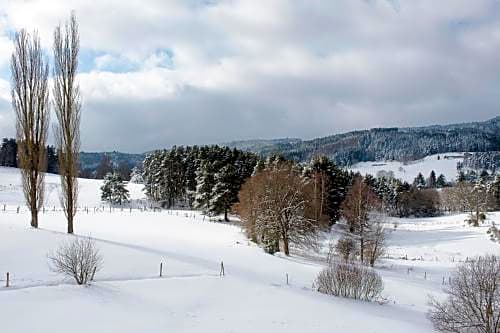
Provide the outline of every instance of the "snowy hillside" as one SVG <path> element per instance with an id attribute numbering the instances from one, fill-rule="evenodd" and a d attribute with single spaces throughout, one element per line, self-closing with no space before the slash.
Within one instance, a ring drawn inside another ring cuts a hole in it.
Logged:
<path id="1" fill-rule="evenodd" d="M 269 255 L 248 241 L 238 226 L 211 222 L 197 212 L 172 211 L 144 212 L 137 209 L 78 213 L 75 224 L 76 237 L 65 234 L 65 221 L 62 212 L 49 210 L 40 215 L 40 230 L 29 228 L 29 214 L 24 207 L 18 215 L 15 207 L 23 204 L 19 184 L 19 175 L 16 169 L 2 168 L 0 172 L 0 308 L 2 332 L 66 332 L 71 325 L 71 332 L 285 332 L 289 333 L 318 332 L 432 332 L 431 324 L 426 318 L 428 294 L 442 298 L 443 279 L 447 280 L 457 263 L 477 254 L 492 253 L 500 254 L 500 246 L 489 241 L 485 227 L 473 228 L 463 225 L 464 215 L 415 220 L 397 219 L 398 227 L 390 233 L 388 254 L 377 269 L 384 279 L 386 304 L 368 303 L 322 295 L 310 289 L 314 279 L 325 263 L 318 259 L 307 259 L 294 255 L 289 258 Z M 47 254 L 65 240 L 84 235 L 95 237 L 104 259 L 104 267 L 90 287 L 76 286 L 72 281 L 51 273 L 47 265 Z M 80 180 L 82 205 L 99 205 L 99 180 Z M 58 176 L 47 176 L 52 191 L 48 198 L 48 206 L 57 205 Z M 134 199 L 142 198 L 141 186 L 130 184 Z M 11 273 L 11 287 L 4 288 L 6 271 Z M 493 213 L 488 217 L 500 224 L 500 213 Z M 164 277 L 158 277 L 160 261 L 164 263 Z M 224 262 L 226 276 L 219 276 L 221 260 Z"/>
<path id="2" fill-rule="evenodd" d="M 21 177 L 17 168 L 0 167 L 0 204 L 18 205 L 24 201 L 21 184 Z M 102 185 L 102 180 L 84 179 L 79 179 L 79 185 L 80 189 L 78 201 L 80 206 L 96 207 L 101 205 L 100 196 L 100 188 Z M 46 190 L 45 207 L 60 207 L 59 195 L 60 197 L 60 179 L 59 175 L 51 174 L 47 174 L 45 179 L 46 181 Z M 130 193 L 132 199 L 141 199 L 145 197 L 142 191 L 143 185 L 130 183 L 127 187 Z"/>
<path id="3" fill-rule="evenodd" d="M 457 162 L 462 162 L 464 153 L 446 153 L 427 156 L 423 159 L 409 162 L 390 161 L 372 162 L 361 162 L 353 165 L 350 169 L 363 175 L 370 174 L 375 176 L 380 172 L 393 172 L 395 178 L 399 178 L 410 183 L 411 184 L 420 171 L 427 178 L 433 169 L 438 177 L 442 173 L 448 181 L 456 179 L 457 175 Z"/>

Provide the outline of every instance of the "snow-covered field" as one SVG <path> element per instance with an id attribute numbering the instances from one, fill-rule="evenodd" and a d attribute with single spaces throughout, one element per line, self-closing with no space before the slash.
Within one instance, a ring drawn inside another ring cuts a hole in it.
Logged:
<path id="1" fill-rule="evenodd" d="M 383 171 L 387 172 L 392 171 L 395 177 L 411 183 L 418 174 L 420 172 L 427 178 L 433 169 L 438 177 L 442 173 L 448 181 L 456 179 L 457 175 L 457 162 L 462 162 L 464 153 L 446 153 L 427 156 L 423 159 L 409 162 L 389 161 L 361 162 L 353 165 L 350 169 L 354 171 L 359 171 L 362 175 L 369 174 L 376 176 L 378 172 Z"/>
<path id="2" fill-rule="evenodd" d="M 386 304 L 368 303 L 322 295 L 311 290 L 314 278 L 324 265 L 321 261 L 294 256 L 288 257 L 268 255 L 248 241 L 237 226 L 211 222 L 196 212 L 168 211 L 157 212 L 121 209 L 79 212 L 75 226 L 76 237 L 65 234 L 65 221 L 62 212 L 49 209 L 40 215 L 40 230 L 29 228 L 29 215 L 24 207 L 19 214 L 15 211 L 22 202 L 17 169 L 0 168 L 0 327 L 2 332 L 188 332 L 431 332 L 432 328 L 426 317 L 428 294 L 443 297 L 442 289 L 457 263 L 477 254 L 494 253 L 500 255 L 500 246 L 489 241 L 484 227 L 474 228 L 463 225 L 464 216 L 451 216 L 439 218 L 397 220 L 398 224 L 390 236 L 388 255 L 377 268 L 384 280 Z M 51 272 L 47 265 L 47 254 L 65 240 L 86 235 L 94 237 L 104 258 L 104 267 L 90 287 L 83 287 Z M 81 180 L 81 206 L 99 206 L 99 180 Z M 47 206 L 58 206 L 57 176 L 48 176 L 47 180 L 52 187 Z M 132 197 L 142 199 L 140 185 L 131 185 Z M 11 273 L 11 288 L 4 288 L 6 271 Z M 219 277 L 220 261 L 224 262 L 226 276 Z M 500 224 L 500 212 L 488 216 Z M 160 261 L 164 266 L 164 277 L 158 277 Z"/>

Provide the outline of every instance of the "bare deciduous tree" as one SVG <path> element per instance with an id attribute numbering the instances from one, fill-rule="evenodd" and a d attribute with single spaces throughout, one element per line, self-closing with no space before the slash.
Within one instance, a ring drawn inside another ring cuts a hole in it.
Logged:
<path id="1" fill-rule="evenodd" d="M 48 96 L 48 64 L 43 54 L 37 32 L 30 35 L 24 29 L 15 34 L 14 49 L 11 60 L 11 66 L 12 84 L 11 89 L 12 103 L 16 116 L 16 127 L 18 147 L 18 153 L 21 171 L 23 191 L 27 205 L 31 212 L 31 227 L 38 228 L 38 212 L 44 201 L 44 179 L 46 167 L 46 146 L 49 117 Z"/>
<path id="2" fill-rule="evenodd" d="M 429 316 L 435 328 L 442 332 L 454 332 L 458 333 L 465 332 L 495 333 L 500 331 L 500 259 L 498 256 L 491 255 L 483 257 L 478 257 L 460 265 L 447 290 L 448 295 L 448 299 L 442 302 L 431 299 L 432 310 L 429 312 Z"/>
<path id="3" fill-rule="evenodd" d="M 470 213 L 466 221 L 470 224 L 477 227 L 486 219 L 486 212 L 490 209 L 494 207 L 493 191 L 481 179 L 475 184 L 468 183 L 464 181 L 460 182 L 446 193 L 444 197 L 448 196 L 447 200 L 451 202 L 450 205 L 451 209 L 458 211 L 464 211 Z"/>
<path id="4" fill-rule="evenodd" d="M 365 243 L 364 252 L 364 257 L 367 263 L 372 267 L 374 267 L 376 261 L 385 254 L 386 246 L 386 241 L 387 235 L 385 230 L 384 223 L 385 215 L 378 213 L 372 213 L 367 226 L 366 231 Z"/>
<path id="5" fill-rule="evenodd" d="M 290 162 L 282 162 L 267 166 L 265 170 L 260 171 L 249 180 L 242 188 L 239 195 L 240 203 L 237 207 L 237 211 L 241 217 L 248 235 L 253 239 L 263 244 L 268 252 L 276 251 L 276 245 L 280 240 L 283 245 L 283 252 L 289 256 L 291 243 L 298 245 L 310 247 L 315 245 L 315 235 L 319 227 L 318 222 L 312 214 L 310 193 L 312 193 L 309 188 L 311 184 L 302 176 L 296 165 Z"/>
<path id="6" fill-rule="evenodd" d="M 313 287 L 318 291 L 325 294 L 350 298 L 371 301 L 378 298 L 383 290 L 383 281 L 376 271 L 365 267 L 346 263 L 341 263 L 331 262 L 329 266 L 319 273 L 316 279 Z"/>
<path id="7" fill-rule="evenodd" d="M 339 239 L 335 245 L 334 249 L 336 254 L 340 256 L 343 262 L 348 263 L 352 257 L 354 253 L 356 248 L 356 244 L 354 240 L 350 237 L 345 236 L 340 239 Z M 333 261 L 330 257 L 329 262 Z"/>
<path id="8" fill-rule="evenodd" d="M 380 201 L 377 196 L 368 185 L 364 182 L 362 177 L 359 176 L 355 178 L 353 185 L 349 191 L 345 200 L 342 205 L 342 212 L 343 216 L 346 220 L 349 227 L 349 231 L 357 236 L 360 248 L 359 251 L 361 262 L 365 262 L 365 256 L 367 241 L 367 235 L 370 228 L 370 215 L 372 213 L 380 208 Z"/>
<path id="9" fill-rule="evenodd" d="M 77 208 L 78 186 L 78 164 L 80 145 L 80 116 L 81 106 L 79 88 L 76 78 L 78 65 L 79 39 L 78 27 L 74 13 L 71 13 L 70 23 L 66 23 L 64 30 L 60 25 L 56 29 L 54 35 L 54 80 L 53 95 L 55 112 L 59 123 L 55 127 L 55 136 L 58 150 L 59 164 L 59 171 L 61 178 L 61 203 L 67 219 L 67 233 L 73 233 L 73 223 Z"/>
<path id="10" fill-rule="evenodd" d="M 94 242 L 89 236 L 85 238 L 76 238 L 69 242 L 63 244 L 53 253 L 48 256 L 49 264 L 50 269 L 54 272 L 66 275 L 75 279 L 76 283 L 80 285 L 85 284 L 93 280 L 95 273 L 101 269 L 103 264 L 103 260 Z"/>

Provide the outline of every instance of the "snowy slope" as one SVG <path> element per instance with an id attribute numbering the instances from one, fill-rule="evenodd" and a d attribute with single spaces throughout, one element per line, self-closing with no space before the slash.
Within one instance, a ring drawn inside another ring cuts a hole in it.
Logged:
<path id="1" fill-rule="evenodd" d="M 24 198 L 21 185 L 21 177 L 17 168 L 0 167 L 0 204 L 17 205 L 24 202 Z M 80 206 L 98 207 L 102 204 L 99 195 L 102 184 L 102 180 L 84 179 L 79 179 L 79 185 L 80 189 L 78 201 Z M 59 195 L 60 197 L 60 179 L 58 175 L 50 174 L 46 174 L 45 180 L 46 182 L 46 191 L 45 206 L 50 207 L 60 207 Z M 136 199 L 141 199 L 145 197 L 142 191 L 143 185 L 130 183 L 126 186 L 130 193 L 131 198 Z"/>
<path id="2" fill-rule="evenodd" d="M 457 262 L 475 254 L 488 253 L 500 254 L 500 246 L 487 240 L 486 226 L 474 229 L 463 225 L 464 215 L 420 220 L 399 219 L 397 228 L 391 233 L 388 254 L 378 269 L 384 280 L 387 304 L 367 303 L 321 295 L 310 289 L 314 278 L 324 263 L 293 256 L 289 258 L 268 255 L 248 241 L 237 226 L 210 222 L 198 213 L 177 211 L 150 212 L 121 210 L 78 213 L 75 224 L 75 236 L 66 235 L 64 216 L 60 211 L 47 211 L 40 215 L 40 230 L 29 228 L 29 215 L 24 208 L 18 215 L 12 207 L 22 204 L 21 197 L 14 188 L 18 176 L 15 169 L 2 169 L 0 173 L 0 186 L 14 185 L 2 198 L 10 201 L 5 212 L 0 208 L 0 315 L 3 332 L 65 332 L 70 324 L 72 332 L 257 332 L 432 332 L 432 328 L 426 317 L 428 293 L 442 298 L 442 280 L 448 278 Z M 47 267 L 47 254 L 63 241 L 79 235 L 91 235 L 96 241 L 104 258 L 104 268 L 97 276 L 96 282 L 90 287 L 75 286 L 72 281 L 53 274 Z M 99 181 L 90 181 L 82 186 L 82 196 L 88 205 L 98 202 Z M 6 289 L 2 280 L 6 271 L 11 272 L 12 286 Z M 225 265 L 226 277 L 220 278 L 219 272 L 221 260 Z M 159 263 L 164 262 L 164 277 L 158 278 Z M 490 219 L 500 223 L 500 214 L 490 214 Z M 287 273 L 290 279 L 289 285 L 284 281 Z M 399 259 L 405 256 L 410 260 Z"/>
<path id="3" fill-rule="evenodd" d="M 443 173 L 448 181 L 456 179 L 457 175 L 457 162 L 462 162 L 464 153 L 448 153 L 446 154 L 438 154 L 428 156 L 420 160 L 408 162 L 391 161 L 365 162 L 361 162 L 353 165 L 350 169 L 356 172 L 360 172 L 362 175 L 369 174 L 376 176 L 379 171 L 392 171 L 395 178 L 399 178 L 411 183 L 418 174 L 420 172 L 427 178 L 432 170 L 434 170 L 437 176 Z"/>

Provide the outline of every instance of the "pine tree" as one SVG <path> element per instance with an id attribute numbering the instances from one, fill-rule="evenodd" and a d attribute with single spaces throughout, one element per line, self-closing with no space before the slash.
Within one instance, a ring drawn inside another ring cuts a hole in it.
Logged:
<path id="1" fill-rule="evenodd" d="M 104 201 L 112 202 L 113 192 L 113 174 L 109 173 L 105 176 L 103 185 L 101 187 L 101 200 Z"/>
<path id="2" fill-rule="evenodd" d="M 212 189 L 214 182 L 214 177 L 211 171 L 209 162 L 204 161 L 197 170 L 196 175 L 196 182 L 197 184 L 194 204 L 196 208 L 201 210 L 207 213 L 209 213 L 210 202 L 212 198 Z"/>
<path id="3" fill-rule="evenodd" d="M 232 165 L 228 164 L 215 174 L 214 180 L 214 184 L 208 209 L 211 214 L 214 215 L 224 213 L 224 220 L 229 222 L 228 216 L 228 212 L 232 205 L 237 202 L 238 198 L 237 198 L 239 187 L 236 179 L 236 170 Z"/>
<path id="4" fill-rule="evenodd" d="M 51 173 L 56 174 L 58 173 L 58 159 L 55 147 L 53 146 L 47 146 L 47 173 Z"/>
<path id="5" fill-rule="evenodd" d="M 447 186 L 447 182 L 445 176 L 442 174 L 440 174 L 436 181 L 436 187 L 439 188 L 443 188 Z"/>
<path id="6" fill-rule="evenodd" d="M 109 202 L 113 204 L 117 204 L 121 205 L 129 201 L 129 192 L 126 188 L 122 178 L 119 174 L 115 172 L 116 173 L 108 173 L 105 177 L 103 186 L 101 188 L 102 193 L 101 196 L 101 200 Z"/>
<path id="7" fill-rule="evenodd" d="M 425 187 L 426 186 L 426 182 L 424 176 L 420 172 L 414 180 L 413 184 L 416 188 L 421 189 Z"/>
<path id="8" fill-rule="evenodd" d="M 495 180 L 493 184 L 492 183 L 492 188 L 496 209 L 496 210 L 500 210 L 500 175 L 497 175 Z"/>
<path id="9" fill-rule="evenodd" d="M 0 166 L 12 167 L 16 167 L 18 166 L 17 159 L 17 144 L 15 139 L 11 138 L 12 139 L 4 138 L 0 147 Z"/>
<path id="10" fill-rule="evenodd" d="M 131 171 L 130 180 L 131 183 L 142 184 L 144 183 L 143 175 L 143 171 L 139 166 L 135 166 Z"/>
<path id="11" fill-rule="evenodd" d="M 427 183 L 427 187 L 430 188 L 436 188 L 437 178 L 436 180 L 436 175 L 434 171 L 435 170 L 432 170 L 429 176 Z"/>

